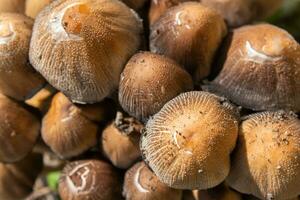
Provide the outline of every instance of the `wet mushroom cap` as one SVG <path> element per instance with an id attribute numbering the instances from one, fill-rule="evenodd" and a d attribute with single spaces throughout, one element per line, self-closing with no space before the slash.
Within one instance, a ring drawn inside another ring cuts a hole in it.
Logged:
<path id="1" fill-rule="evenodd" d="M 247 194 L 251 194 L 261 199 L 290 199 L 296 197 L 300 194 L 300 155 L 300 120 L 294 115 L 281 111 L 275 112 L 266 112 L 254 114 L 247 117 L 241 124 L 239 131 L 239 136 L 237 146 L 232 157 L 232 165 L 230 173 L 227 179 L 229 186 L 240 192 Z"/>
<path id="2" fill-rule="evenodd" d="M 4 96 L 5 95 L 0 95 L 0 108 L 1 112 L 0 119 L 0 162 L 6 163 L 10 163 L 18 161 L 22 159 L 32 150 L 35 143 L 39 135 L 40 123 L 38 119 L 31 113 L 26 109 L 16 102 L 9 98 Z"/>
<path id="3" fill-rule="evenodd" d="M 81 160 L 72 162 L 66 165 L 63 170 L 59 182 L 58 190 L 62 200 L 80 200 L 84 199 L 93 200 L 121 200 L 121 185 L 118 174 L 113 167 L 109 164 L 105 162 L 97 160 Z"/>
<path id="4" fill-rule="evenodd" d="M 31 153 L 22 160 L 12 164 L 6 164 L 0 163 L 0 200 L 9 200 L 24 199 L 32 190 L 35 180 L 42 170 L 43 162 L 41 154 Z"/>
<path id="5" fill-rule="evenodd" d="M 177 200 L 181 200 L 182 196 L 182 191 L 171 188 L 166 185 L 159 180 L 156 176 L 147 166 L 144 162 L 138 162 L 126 172 L 125 177 L 123 189 L 123 195 L 126 200 L 164 200 L 168 199 Z"/>
<path id="6" fill-rule="evenodd" d="M 32 67 L 29 63 L 28 58 L 29 47 L 33 23 L 32 19 L 21 14 L 13 13 L 0 13 L 0 92 L 5 95 L 13 98 L 17 100 L 24 100 L 30 97 L 41 88 L 42 88 L 45 83 L 45 81 Z"/>
<path id="7" fill-rule="evenodd" d="M 149 20 L 149 24 L 151 25 L 159 19 L 159 17 L 165 13 L 167 9 L 168 9 L 179 4 L 185 2 L 190 1 L 192 0 L 151 0 L 151 3 L 149 13 L 149 17 L 148 15 Z"/>
<path id="8" fill-rule="evenodd" d="M 226 97 L 241 106 L 254 110 L 265 110 L 288 109 L 300 112 L 300 46 L 292 36 L 285 31 L 275 26 L 267 24 L 260 24 L 241 27 L 233 32 L 232 38 L 225 56 L 225 61 L 222 69 L 219 74 L 206 89 L 210 91 Z"/>
<path id="9" fill-rule="evenodd" d="M 234 149 L 238 131 L 238 116 L 236 108 L 224 99 L 206 92 L 195 91 L 181 94 L 167 103 L 154 117 L 147 122 L 146 129 L 141 139 L 141 149 L 143 157 L 148 164 L 161 181 L 174 188 L 185 189 L 204 189 L 211 188 L 219 184 L 225 179 L 229 172 L 230 164 L 230 160 L 229 156 L 232 150 Z"/>
<path id="10" fill-rule="evenodd" d="M 35 18 L 42 9 L 53 1 L 54 0 L 26 0 L 25 5 L 25 14 L 30 17 L 33 18 Z"/>
<path id="11" fill-rule="evenodd" d="M 40 12 L 35 22 L 30 48 L 30 61 L 35 69 L 41 73 L 53 87 L 61 91 L 74 102 L 81 103 L 94 103 L 102 100 L 109 95 L 117 88 L 119 80 L 120 74 L 126 62 L 139 47 L 141 42 L 142 23 L 137 14 L 123 3 L 117 0 L 101 0 L 97 1 L 91 0 L 56 0 Z"/>
<path id="12" fill-rule="evenodd" d="M 163 56 L 148 52 L 143 52 L 136 54 L 130 59 L 121 75 L 121 79 L 119 87 L 119 101 L 123 109 L 138 120 L 145 121 L 152 115 L 159 111 L 165 103 L 179 94 L 193 89 L 193 84 L 191 76 L 174 61 Z"/>
<path id="13" fill-rule="evenodd" d="M 225 36 L 227 32 L 226 24 L 221 16 L 214 10 L 206 7 L 197 2 L 186 2 L 169 9 L 150 27 L 150 50 L 155 53 L 162 54 L 173 59 L 183 66 L 193 77 L 196 82 L 198 82 L 209 75 L 213 58 L 222 40 Z"/>
<path id="14" fill-rule="evenodd" d="M 97 110 L 102 111 L 102 108 L 97 107 L 97 105 L 89 105 L 89 107 L 93 107 L 95 114 L 89 117 L 83 110 L 86 108 L 81 108 L 77 105 L 73 104 L 68 98 L 61 93 L 57 93 L 53 98 L 49 109 L 43 119 L 41 133 L 42 131 L 42 137 L 44 141 L 56 154 L 62 158 L 69 158 L 80 154 L 92 147 L 96 145 L 97 141 L 97 135 L 98 127 L 97 122 L 100 122 L 94 118 Z M 102 116 L 98 116 L 100 121 Z"/>
<path id="15" fill-rule="evenodd" d="M 104 155 L 113 163 L 113 165 L 119 168 L 126 169 L 128 168 L 137 161 L 137 159 L 141 157 L 140 149 L 139 148 L 139 144 L 141 133 L 142 128 L 144 127 L 140 122 L 135 119 L 131 117 L 126 117 L 120 112 L 118 112 L 115 121 L 111 122 L 103 131 L 101 137 L 101 143 Z"/>
<path id="16" fill-rule="evenodd" d="M 23 0 L 0 0 L 0 13 L 5 12 L 22 13 L 24 12 L 24 7 L 25 1 Z"/>

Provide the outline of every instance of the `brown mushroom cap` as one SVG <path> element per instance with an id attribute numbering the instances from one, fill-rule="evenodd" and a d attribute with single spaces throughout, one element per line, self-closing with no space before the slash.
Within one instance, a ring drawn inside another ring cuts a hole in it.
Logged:
<path id="1" fill-rule="evenodd" d="M 150 41 L 150 50 L 153 52 L 165 55 L 173 59 L 182 65 L 192 74 L 195 81 L 197 82 L 209 75 L 212 62 L 214 55 L 227 31 L 225 23 L 222 17 L 215 11 L 196 2 L 186 2 L 169 9 L 151 26 Z"/>
<path id="2" fill-rule="evenodd" d="M 25 14 L 30 17 L 33 18 L 35 18 L 41 10 L 49 4 L 50 4 L 51 1 L 54 1 L 52 0 L 26 0 L 25 5 Z"/>
<path id="3" fill-rule="evenodd" d="M 147 122 L 146 130 L 141 139 L 141 151 L 146 161 L 161 181 L 174 188 L 187 189 L 204 189 L 211 188 L 219 184 L 225 179 L 229 172 L 230 164 L 230 159 L 229 155 L 235 146 L 238 129 L 238 119 L 236 109 L 224 99 L 206 92 L 195 91 L 182 94 L 168 102 L 154 117 Z"/>
<path id="4" fill-rule="evenodd" d="M 160 110 L 165 103 L 179 94 L 193 89 L 193 84 L 191 76 L 175 62 L 169 58 L 148 52 L 143 52 L 136 54 L 130 59 L 121 75 L 121 79 L 119 87 L 119 101 L 123 109 L 131 115 L 140 120 L 144 121 Z"/>
<path id="5" fill-rule="evenodd" d="M 265 110 L 288 109 L 300 111 L 300 45 L 285 31 L 272 25 L 266 24 L 261 24 L 257 25 L 245 26 L 234 31 L 226 56 L 223 68 L 217 77 L 206 89 L 226 97 L 237 104 L 249 109 L 258 110 Z"/>
<path id="6" fill-rule="evenodd" d="M 53 98 L 50 108 L 47 113 L 44 117 L 42 123 L 42 137 L 45 142 L 56 154 L 62 158 L 69 158 L 80 154 L 97 144 L 98 122 L 104 120 L 108 115 L 105 109 L 110 109 L 105 102 L 97 104 L 85 106 L 82 107 L 78 105 L 73 104 L 68 98 L 61 93 L 57 93 Z M 87 111 L 93 109 L 92 113 Z"/>
<path id="7" fill-rule="evenodd" d="M 43 162 L 42 161 L 42 155 L 38 154 L 31 153 L 22 160 L 18 162 L 11 164 L 6 164 L 0 163 L 0 200 L 17 200 L 25 198 L 32 190 L 35 180 L 41 171 Z"/>
<path id="8" fill-rule="evenodd" d="M 30 112 L 14 101 L 0 94 L 0 108 L 1 112 L 0 119 L 0 162 L 9 163 L 18 161 L 24 158 L 32 149 L 39 135 L 40 123 L 38 119 L 32 114 Z"/>
<path id="9" fill-rule="evenodd" d="M 149 13 L 149 17 L 148 15 L 149 20 L 149 24 L 151 25 L 155 23 L 159 18 L 162 15 L 166 12 L 166 10 L 181 3 L 189 1 L 196 1 L 194 0 L 151 0 L 151 3 Z"/>
<path id="10" fill-rule="evenodd" d="M 121 185 L 118 174 L 112 166 L 105 162 L 96 160 L 81 160 L 79 161 L 72 162 L 66 165 L 62 172 L 59 183 L 59 193 L 62 200 L 80 200 L 84 199 L 93 200 L 121 200 Z"/>
<path id="11" fill-rule="evenodd" d="M 124 183 L 123 192 L 123 196 L 128 200 L 168 200 L 166 199 L 175 200 L 181 200 L 182 196 L 182 191 L 171 188 L 166 185 L 160 181 L 152 171 L 146 166 L 144 162 L 137 163 L 131 168 L 126 172 Z"/>
<path id="12" fill-rule="evenodd" d="M 29 44 L 30 42 L 33 20 L 23 15 L 14 13 L 1 13 L 0 16 L 0 92 L 5 95 L 13 98 L 17 100 L 23 100 L 30 97 L 45 84 L 45 80 L 32 68 L 28 61 Z"/>
<path id="13" fill-rule="evenodd" d="M 118 86 L 120 74 L 126 62 L 139 47 L 141 40 L 142 24 L 137 14 L 120 1 L 116 0 L 100 0 L 96 1 L 92 0 L 56 0 L 40 12 L 35 22 L 29 55 L 32 64 L 48 81 L 52 85 L 57 89 L 61 91 L 74 102 L 81 103 L 92 103 L 99 102 L 111 93 Z"/>
<path id="14" fill-rule="evenodd" d="M 131 117 L 126 117 L 120 112 L 118 112 L 115 121 L 111 122 L 103 131 L 101 139 L 102 148 L 105 155 L 112 162 L 114 166 L 125 169 L 129 168 L 141 155 L 139 147 L 139 143 L 141 132 L 141 130 L 144 126 L 139 122 L 135 119 Z"/>
<path id="15" fill-rule="evenodd" d="M 24 12 L 24 8 L 25 0 L 0 0 L 0 13 L 5 12 L 9 12 L 22 13 Z"/>
<path id="16" fill-rule="evenodd" d="M 253 195 L 261 199 L 288 199 L 296 197 L 300 194 L 300 139 L 300 121 L 296 116 L 283 112 L 264 112 L 248 116 L 241 124 L 239 131 L 239 136 L 237 146 L 234 152 L 231 170 L 227 180 L 229 186 L 240 192 Z"/>

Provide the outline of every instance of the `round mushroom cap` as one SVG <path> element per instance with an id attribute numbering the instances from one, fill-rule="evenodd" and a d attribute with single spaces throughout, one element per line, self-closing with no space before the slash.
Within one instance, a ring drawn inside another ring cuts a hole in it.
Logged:
<path id="1" fill-rule="evenodd" d="M 111 165 L 105 162 L 97 160 L 80 160 L 69 163 L 65 166 L 60 177 L 58 189 L 60 196 L 62 200 L 80 200 L 84 199 L 91 200 L 121 200 L 121 183 L 119 179 L 119 175 Z"/>
<path id="2" fill-rule="evenodd" d="M 138 162 L 131 168 L 126 172 L 125 177 L 123 189 L 123 195 L 126 200 L 165 200 L 169 199 L 176 200 L 182 200 L 182 191 L 175 189 L 169 187 L 160 181 L 157 177 L 147 166 L 144 162 Z"/>
<path id="3" fill-rule="evenodd" d="M 173 59 L 186 68 L 192 75 L 195 81 L 198 82 L 209 75 L 213 58 L 227 31 L 226 25 L 222 17 L 214 10 L 204 6 L 197 2 L 186 2 L 169 9 L 150 27 L 150 50 L 155 53 L 162 54 Z"/>
<path id="4" fill-rule="evenodd" d="M 141 130 L 145 127 L 140 122 L 135 119 L 131 117 L 126 117 L 120 112 L 118 112 L 115 121 L 111 122 L 102 132 L 101 141 L 102 149 L 104 154 L 113 164 L 115 166 L 119 168 L 126 169 L 136 162 L 141 156 L 139 145 Z"/>
<path id="5" fill-rule="evenodd" d="M 51 85 L 63 93 L 74 102 L 81 103 L 94 103 L 100 101 L 112 93 L 118 86 L 120 74 L 126 62 L 135 52 L 139 48 L 141 41 L 142 23 L 137 14 L 123 3 L 117 0 L 56 0 L 40 12 L 35 22 L 30 48 L 30 61 L 35 69 L 41 73 Z"/>
<path id="6" fill-rule="evenodd" d="M 30 17 L 33 18 L 35 18 L 41 10 L 53 1 L 54 0 L 26 0 L 25 5 L 25 14 Z"/>
<path id="7" fill-rule="evenodd" d="M 242 193 L 251 194 L 261 199 L 272 199 L 276 200 L 289 199 L 296 197 L 300 194 L 300 138 L 300 120 L 294 115 L 281 111 L 275 112 L 266 112 L 254 114 L 249 116 L 242 121 L 239 131 L 238 143 L 232 157 L 232 165 L 230 173 L 227 179 L 229 186 Z"/>
<path id="8" fill-rule="evenodd" d="M 174 188 L 183 189 L 204 189 L 211 188 L 221 183 L 227 177 L 230 167 L 230 154 L 234 148 L 238 132 L 238 116 L 236 108 L 224 99 L 206 92 L 195 91 L 182 94 L 168 102 L 154 117 L 147 122 L 146 129 L 141 139 L 141 149 L 143 157 L 148 164 L 161 181 Z"/>
<path id="9" fill-rule="evenodd" d="M 98 122 L 104 118 L 99 115 L 101 114 L 106 115 L 103 106 L 106 106 L 106 104 L 95 104 L 82 107 L 78 105 L 73 104 L 68 98 L 61 93 L 57 93 L 53 98 L 49 109 L 42 121 L 42 127 L 41 131 L 43 140 L 59 157 L 64 158 L 68 158 L 76 156 L 84 152 L 90 148 L 96 146 L 97 142 Z M 87 109 L 91 110 L 91 109 L 95 110 L 92 112 L 86 112 Z M 89 117 L 88 113 L 92 114 Z"/>
<path id="10" fill-rule="evenodd" d="M 0 108 L 1 112 L 0 119 L 0 162 L 6 163 L 10 163 L 18 161 L 22 159 L 32 150 L 35 143 L 39 135 L 40 123 L 38 119 L 26 109 L 16 102 L 5 96 L 0 94 Z"/>
<path id="11" fill-rule="evenodd" d="M 5 95 L 13 98 L 17 100 L 24 100 L 31 97 L 33 95 L 45 84 L 45 80 L 43 79 L 41 75 L 36 72 L 29 63 L 28 58 L 29 47 L 33 23 L 33 20 L 21 14 L 13 13 L 0 13 L 0 92 Z"/>
<path id="12" fill-rule="evenodd" d="M 266 24 L 245 26 L 238 29 L 234 30 L 228 49 L 226 53 L 224 65 L 218 76 L 205 89 L 226 97 L 241 106 L 254 110 L 265 110 L 288 109 L 300 112 L 300 45 L 285 31 L 272 25 Z"/>
<path id="13" fill-rule="evenodd" d="M 151 0 L 151 3 L 149 11 L 149 17 L 148 15 L 149 20 L 149 24 L 151 25 L 155 23 L 159 18 L 162 15 L 166 12 L 166 10 L 181 3 L 189 1 L 197 1 L 195 0 Z"/>
<path id="14" fill-rule="evenodd" d="M 160 55 L 148 52 L 142 52 L 137 54 L 136 54 L 130 59 L 121 75 L 121 79 L 119 87 L 119 101 L 123 109 L 138 120 L 145 121 L 152 115 L 158 112 L 163 106 L 167 102 L 181 93 L 188 91 L 193 89 L 193 84 L 191 76 L 174 61 L 170 59 Z"/>
<path id="15" fill-rule="evenodd" d="M 42 170 L 43 164 L 42 156 L 39 154 L 31 153 L 22 160 L 12 164 L 8 164 L 0 163 L 0 200 L 9 200 L 24 199 L 32 190 L 35 180 Z"/>
<path id="16" fill-rule="evenodd" d="M 25 0 L 0 0 L 0 13 L 5 12 L 19 13 L 23 13 L 24 12 L 24 8 Z"/>

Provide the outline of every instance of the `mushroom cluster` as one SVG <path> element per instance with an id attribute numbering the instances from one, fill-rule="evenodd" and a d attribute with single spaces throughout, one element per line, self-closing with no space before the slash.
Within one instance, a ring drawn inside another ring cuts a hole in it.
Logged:
<path id="1" fill-rule="evenodd" d="M 40 200 L 44 199 L 81 200 L 244 200 L 250 199 L 273 200 L 297 200 L 300 196 L 300 95 L 300 44 L 286 31 L 263 20 L 281 7 L 284 0 L 0 0 L 0 200 Z"/>

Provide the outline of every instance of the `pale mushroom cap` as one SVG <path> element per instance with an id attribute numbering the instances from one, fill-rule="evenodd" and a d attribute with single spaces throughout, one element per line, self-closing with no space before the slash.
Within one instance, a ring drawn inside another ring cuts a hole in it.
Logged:
<path id="1" fill-rule="evenodd" d="M 22 160 L 18 162 L 11 164 L 6 164 L 0 163 L 0 200 L 9 200 L 24 199 L 32 190 L 35 180 L 41 171 L 43 163 L 42 162 L 42 155 L 38 154 L 31 153 Z"/>
<path id="2" fill-rule="evenodd" d="M 84 199 L 93 200 L 121 200 L 121 186 L 118 173 L 115 170 L 111 165 L 102 161 L 94 160 L 81 160 L 79 161 L 72 162 L 66 165 L 62 172 L 59 183 L 59 193 L 62 200 L 80 200 Z"/>
<path id="3" fill-rule="evenodd" d="M 151 25 L 155 23 L 159 18 L 162 15 L 166 12 L 166 10 L 172 7 L 184 2 L 190 1 L 192 0 L 151 0 L 151 3 L 149 13 L 149 17 L 148 15 L 149 20 L 149 24 Z"/>
<path id="4" fill-rule="evenodd" d="M 24 158 L 32 149 L 39 135 L 40 123 L 36 117 L 16 102 L 0 94 L 0 108 L 1 112 L 0 119 L 0 162 L 9 163 L 18 161 Z"/>
<path id="5" fill-rule="evenodd" d="M 195 81 L 197 82 L 209 75 L 213 58 L 218 48 L 227 32 L 227 28 L 223 19 L 215 10 L 208 8 L 196 2 L 186 2 L 169 9 L 151 26 L 150 41 L 150 51 L 167 56 L 173 59 L 185 67 L 192 75 Z"/>
<path id="6" fill-rule="evenodd" d="M 0 13 L 0 92 L 5 95 L 13 98 L 17 100 L 23 100 L 30 97 L 45 84 L 45 80 L 35 71 L 29 63 L 28 59 L 29 46 L 33 24 L 33 20 L 21 14 L 13 13 Z"/>
<path id="7" fill-rule="evenodd" d="M 163 56 L 148 52 L 142 52 L 137 54 L 136 54 L 130 59 L 121 75 L 121 79 L 119 87 L 119 101 L 123 109 L 131 115 L 140 120 L 144 121 L 157 112 L 162 108 L 164 104 L 179 94 L 193 89 L 193 84 L 191 76 L 174 61 Z"/>
<path id="8" fill-rule="evenodd" d="M 243 193 L 251 194 L 261 199 L 269 199 L 279 200 L 290 199 L 296 197 L 300 194 L 300 139 L 300 120 L 295 116 L 281 111 L 279 112 L 264 112 L 248 116 L 241 124 L 239 131 L 239 136 L 236 150 L 234 151 L 231 171 L 227 179 L 229 186 Z"/>
<path id="9" fill-rule="evenodd" d="M 135 51 L 139 48 L 141 41 L 142 23 L 137 14 L 120 1 L 116 0 L 56 0 L 40 12 L 35 22 L 30 49 L 30 60 L 35 69 L 41 73 L 48 81 L 52 85 L 57 89 L 61 91 L 74 102 L 81 103 L 94 103 L 102 100 L 117 88 L 120 74 L 126 62 Z"/>
<path id="10" fill-rule="evenodd" d="M 131 117 L 123 118 L 125 117 L 121 116 L 122 119 L 116 119 L 116 121 L 112 122 L 103 130 L 101 138 L 101 142 L 103 151 L 106 156 L 113 164 L 115 166 L 119 168 L 126 169 L 128 168 L 137 161 L 137 159 L 141 157 L 139 146 L 139 142 L 142 128 L 145 127 L 141 123 Z"/>
<path id="11" fill-rule="evenodd" d="M 238 117 L 235 108 L 224 99 L 209 93 L 196 91 L 182 94 L 168 102 L 153 118 L 149 120 L 146 126 L 146 130 L 141 139 L 141 150 L 145 160 L 161 181 L 174 188 L 187 189 L 204 189 L 211 188 L 219 184 L 225 179 L 229 172 L 230 164 L 230 159 L 229 155 L 235 146 L 238 130 Z"/>
<path id="12" fill-rule="evenodd" d="M 25 5 L 25 14 L 30 17 L 33 18 L 35 18 L 41 10 L 53 1 L 54 0 L 26 0 Z"/>
<path id="13" fill-rule="evenodd" d="M 96 145 L 97 141 L 97 129 L 98 131 L 97 123 L 91 120 L 83 114 L 81 110 L 75 105 L 65 96 L 61 93 L 57 93 L 53 98 L 49 109 L 47 113 L 44 117 L 42 123 L 42 137 L 44 141 L 56 154 L 62 158 L 69 158 L 80 154 L 92 147 Z"/>
<path id="14" fill-rule="evenodd" d="M 181 200 L 182 196 L 182 191 L 171 188 L 166 185 L 159 180 L 156 176 L 147 166 L 144 162 L 137 163 L 126 172 L 125 177 L 123 189 L 123 195 L 126 200 L 168 200 L 166 199 L 175 200 Z"/>
<path id="15" fill-rule="evenodd" d="M 25 0 L 0 0 L 0 13 L 5 12 L 9 12 L 22 13 L 24 12 L 24 8 Z"/>
<path id="16" fill-rule="evenodd" d="M 290 109 L 296 111 L 300 111 L 300 45 L 285 31 L 272 25 L 266 24 L 245 26 L 234 31 L 225 60 L 223 68 L 217 77 L 207 89 L 211 91 L 226 97 L 237 104 L 249 109 L 258 110 Z"/>

